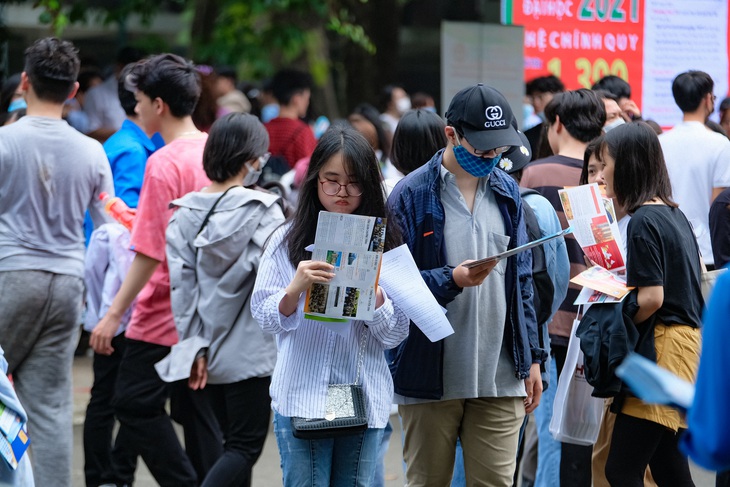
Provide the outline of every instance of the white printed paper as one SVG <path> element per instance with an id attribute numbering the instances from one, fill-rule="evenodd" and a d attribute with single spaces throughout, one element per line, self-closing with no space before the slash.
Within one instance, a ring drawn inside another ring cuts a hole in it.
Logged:
<path id="1" fill-rule="evenodd" d="M 406 244 L 386 252 L 383 256 L 380 284 L 386 292 L 389 297 L 428 338 L 433 342 L 440 340 L 454 333 L 453 329 L 445 315 L 444 310 L 438 303 L 424 281 Z"/>
<path id="2" fill-rule="evenodd" d="M 307 318 L 322 321 L 362 320 L 369 321 L 373 319 L 375 308 L 376 287 L 385 240 L 386 218 L 335 213 L 322 211 L 319 215 L 312 258 L 316 261 L 324 261 L 334 266 L 334 278 L 326 284 L 315 283 L 308 289 L 304 309 Z"/>

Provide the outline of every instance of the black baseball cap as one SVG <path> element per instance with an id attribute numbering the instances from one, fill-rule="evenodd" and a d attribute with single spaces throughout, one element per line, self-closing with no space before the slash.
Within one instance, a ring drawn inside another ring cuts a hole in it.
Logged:
<path id="1" fill-rule="evenodd" d="M 448 124 L 458 129 L 475 149 L 485 151 L 505 146 L 521 146 L 522 142 L 513 126 L 515 120 L 510 105 L 500 92 L 493 88 L 480 83 L 460 91 L 453 97 L 445 115 Z"/>

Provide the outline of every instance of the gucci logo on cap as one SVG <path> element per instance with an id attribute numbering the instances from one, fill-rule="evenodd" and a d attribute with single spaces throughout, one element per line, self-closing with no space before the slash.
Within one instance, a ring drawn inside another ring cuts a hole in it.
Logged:
<path id="1" fill-rule="evenodd" d="M 502 107 L 498 106 L 491 106 L 486 108 L 485 113 L 487 119 L 492 121 L 501 119 L 503 115 Z"/>

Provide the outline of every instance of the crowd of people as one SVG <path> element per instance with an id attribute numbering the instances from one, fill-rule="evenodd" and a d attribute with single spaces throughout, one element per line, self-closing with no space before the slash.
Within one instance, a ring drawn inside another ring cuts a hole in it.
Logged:
<path id="1" fill-rule="evenodd" d="M 147 55 L 134 49 L 122 49 L 110 77 L 82 64 L 71 42 L 45 37 L 26 49 L 23 72 L 4 81 L 0 102 L 0 240 L 0 337 L 13 387 L 0 386 L 27 426 L 32 440 L 30 458 L 35 485 L 71 486 L 72 426 L 71 370 L 80 322 L 90 334 L 94 379 L 84 425 L 84 475 L 88 487 L 133 485 L 140 457 L 160 486 L 248 486 L 273 420 L 284 486 L 384 486 L 383 460 L 395 421 L 401 421 L 405 484 L 409 486 L 669 486 L 693 486 L 688 457 L 718 472 L 717 486 L 730 486 L 730 424 L 721 406 L 725 387 L 721 366 L 730 278 L 721 276 L 710 301 L 705 344 L 702 340 L 703 273 L 730 263 L 730 101 L 720 102 L 720 124 L 708 120 L 716 105 L 713 80 L 701 70 L 678 73 L 670 88 L 684 120 L 668 131 L 643 117 L 625 80 L 607 75 L 591 89 L 567 90 L 556 76 L 545 76 L 526 83 L 526 117 L 521 128 L 505 96 L 482 83 L 459 90 L 440 117 L 430 96 L 387 85 L 378 108 L 363 102 L 343 120 L 312 122 L 308 116 L 313 83 L 309 73 L 283 68 L 260 90 L 238 84 L 234 69 L 202 67 L 174 54 Z M 633 350 L 698 386 L 695 404 L 687 416 L 670 407 L 644 403 L 623 386 L 606 399 L 598 439 L 592 447 L 556 441 L 549 432 L 554 402 L 579 309 L 573 304 L 582 288 L 568 281 L 593 264 L 570 234 L 504 259 L 471 265 L 476 257 L 498 254 L 568 227 L 558 191 L 564 188 L 597 182 L 613 200 L 626 259 L 625 283 L 635 289 L 625 303 L 606 305 L 627 315 L 640 337 Z M 373 319 L 344 321 L 336 330 L 304 314 L 307 290 L 325 288 L 335 276 L 334 264 L 311 259 L 318 215 L 321 211 L 385 218 L 382 253 L 405 244 L 435 300 L 443 307 L 454 334 L 434 342 L 412 322 L 399 298 L 376 286 Z M 299 421 L 332 420 L 331 402 L 347 410 L 342 386 L 364 407 L 364 427 L 341 434 L 303 435 Z M 123 201 L 133 218 L 130 232 L 108 212 L 111 201 Z M 0 478 L 28 486 L 28 475 L 1 465 Z M 184 443 L 178 438 L 172 422 L 182 425 Z"/>

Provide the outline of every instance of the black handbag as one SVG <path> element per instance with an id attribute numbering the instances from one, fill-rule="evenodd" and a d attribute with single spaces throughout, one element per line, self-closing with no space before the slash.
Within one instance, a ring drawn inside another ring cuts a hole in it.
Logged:
<path id="1" fill-rule="evenodd" d="M 325 417 L 312 419 L 292 416 L 291 421 L 293 436 L 298 439 L 309 440 L 339 437 L 357 434 L 368 428 L 367 414 L 362 386 L 358 384 L 363 361 L 366 336 L 367 332 L 364 328 L 360 341 L 357 374 L 355 382 L 351 384 L 332 384 L 328 386 Z"/>

